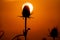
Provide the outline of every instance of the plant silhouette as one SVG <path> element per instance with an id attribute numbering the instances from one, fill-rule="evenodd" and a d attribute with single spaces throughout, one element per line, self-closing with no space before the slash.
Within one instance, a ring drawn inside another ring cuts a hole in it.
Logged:
<path id="1" fill-rule="evenodd" d="M 26 6 L 28 5 L 24 6 L 22 13 L 22 16 L 26 18 L 29 18 L 30 16 L 30 10 L 28 6 Z"/>
<path id="2" fill-rule="evenodd" d="M 27 18 L 31 17 L 30 16 L 30 10 L 28 6 L 26 5 L 25 5 L 22 12 L 22 15 L 25 19 L 25 28 L 23 32 L 23 34 L 25 38 L 25 40 L 26 40 L 27 34 L 29 29 L 30 31 L 30 28 L 27 29 Z"/>
<path id="3" fill-rule="evenodd" d="M 14 36 L 12 40 L 16 39 L 17 40 L 21 40 L 21 38 L 19 37 L 23 36 L 21 33 L 20 35 L 16 35 L 15 38 Z"/>
<path id="4" fill-rule="evenodd" d="M 26 33 L 23 29 L 23 34 L 17 35 L 15 37 L 14 36 L 12 40 L 16 39 L 17 40 L 21 40 L 20 36 L 21 38 L 22 36 L 25 37 L 30 29 L 29 27 L 26 31 Z"/>
<path id="5" fill-rule="evenodd" d="M 58 37 L 58 30 L 55 26 L 51 31 L 50 33 L 50 37 L 54 38 L 52 39 L 54 40 L 56 40 L 54 39 Z"/>
<path id="6" fill-rule="evenodd" d="M 20 16 L 25 18 L 25 24 L 24 28 L 23 33 L 22 35 L 16 35 L 12 40 L 16 38 L 17 38 L 17 40 L 20 40 L 18 38 L 21 36 L 24 36 L 25 40 L 26 40 L 27 34 L 30 29 L 31 28 L 27 28 L 27 18 L 31 17 L 30 16 L 30 10 L 28 6 L 26 6 L 28 5 L 24 6 L 22 13 L 22 16 Z"/>

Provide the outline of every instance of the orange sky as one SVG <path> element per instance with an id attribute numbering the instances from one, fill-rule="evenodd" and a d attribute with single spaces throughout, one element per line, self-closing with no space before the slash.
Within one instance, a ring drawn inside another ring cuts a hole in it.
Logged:
<path id="1" fill-rule="evenodd" d="M 48 36 L 49 31 L 47 30 L 50 29 L 50 30 L 55 26 L 57 26 L 60 30 L 60 11 L 59 13 L 60 9 L 59 3 L 60 1 L 58 0 L 20 0 L 6 1 L 8 0 L 5 1 L 3 0 L 3 2 L 0 2 L 1 6 L 0 7 L 3 7 L 1 8 L 0 17 L 0 27 L 1 25 L 0 29 L 4 31 L 5 33 L 3 38 L 1 39 L 6 40 L 11 40 L 11 38 L 15 36 L 17 34 L 22 34 L 22 32 L 24 28 L 24 19 L 22 18 L 17 17 L 20 16 L 21 16 L 22 10 L 22 5 L 26 2 L 30 2 L 33 6 L 34 7 L 33 12 L 31 16 L 33 18 L 28 19 L 28 20 L 27 24 L 28 23 L 27 27 L 31 28 L 31 29 L 28 34 L 27 40 L 40 40 L 44 37 L 47 37 L 48 40 L 49 38 L 50 40 L 52 39 L 46 36 Z"/>

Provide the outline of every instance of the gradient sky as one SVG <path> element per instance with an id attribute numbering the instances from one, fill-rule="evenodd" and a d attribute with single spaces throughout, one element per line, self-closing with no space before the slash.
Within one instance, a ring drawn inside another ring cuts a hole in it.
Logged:
<path id="1" fill-rule="evenodd" d="M 33 5 L 33 9 L 34 7 L 31 17 L 33 18 L 29 18 L 27 22 L 28 23 L 27 26 L 28 27 L 32 29 L 28 32 L 28 35 L 27 40 L 42 40 L 43 37 L 45 37 L 49 40 L 53 39 L 50 37 L 48 37 L 49 32 L 48 29 L 50 29 L 50 30 L 55 26 L 57 26 L 58 30 L 59 30 L 60 30 L 60 5 L 59 7 L 60 3 L 59 4 L 60 1 L 58 0 L 12 0 L 14 1 L 10 0 L 6 1 L 8 0 L 2 0 L 2 2 L 0 2 L 1 6 L 0 4 L 1 9 L 0 7 L 1 11 L 0 9 L 0 30 L 3 30 L 5 33 L 2 39 L 3 40 L 11 40 L 12 38 L 13 37 L 18 34 L 22 34 L 22 32 L 24 28 L 24 19 L 22 18 L 17 17 L 20 16 L 21 16 L 22 12 L 22 6 L 25 2 L 29 2 Z M 60 32 L 60 31 L 59 31 L 59 32 Z"/>

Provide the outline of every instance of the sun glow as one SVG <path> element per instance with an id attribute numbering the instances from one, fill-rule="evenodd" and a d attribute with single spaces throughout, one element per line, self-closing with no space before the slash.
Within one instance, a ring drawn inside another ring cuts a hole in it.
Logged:
<path id="1" fill-rule="evenodd" d="M 26 6 L 27 5 L 30 9 L 30 13 L 32 13 L 33 9 L 33 5 L 31 3 L 27 2 L 28 3 L 24 3 L 22 7 L 23 10 L 24 6 Z"/>

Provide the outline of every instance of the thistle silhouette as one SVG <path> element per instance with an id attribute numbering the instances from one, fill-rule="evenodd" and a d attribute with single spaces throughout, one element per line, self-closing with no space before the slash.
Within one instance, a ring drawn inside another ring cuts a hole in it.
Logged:
<path id="1" fill-rule="evenodd" d="M 25 40 L 26 40 L 27 34 L 30 29 L 29 27 L 27 30 L 27 18 L 31 17 L 30 16 L 30 10 L 28 6 L 27 5 L 23 8 L 22 15 L 25 19 L 25 28 L 23 32 L 23 34 L 25 38 Z"/>
<path id="2" fill-rule="evenodd" d="M 54 39 L 58 37 L 58 30 L 55 26 L 51 31 L 50 33 L 50 37 L 54 38 L 52 39 L 54 40 L 56 40 Z"/>
<path id="3" fill-rule="evenodd" d="M 18 38 L 20 36 L 24 36 L 25 40 L 26 40 L 27 35 L 29 30 L 31 29 L 29 28 L 27 28 L 27 18 L 31 17 L 30 16 L 30 10 L 28 6 L 27 5 L 25 6 L 24 7 L 22 12 L 22 16 L 19 17 L 23 17 L 25 20 L 25 24 L 24 28 L 23 33 L 22 35 L 18 35 L 13 38 L 12 40 L 16 38 L 17 37 Z M 17 40 L 18 40 L 18 39 L 17 38 Z"/>
<path id="4" fill-rule="evenodd" d="M 24 6 L 22 13 L 22 16 L 25 18 L 29 18 L 30 16 L 30 10 L 28 6 L 26 6 L 28 5 Z"/>

